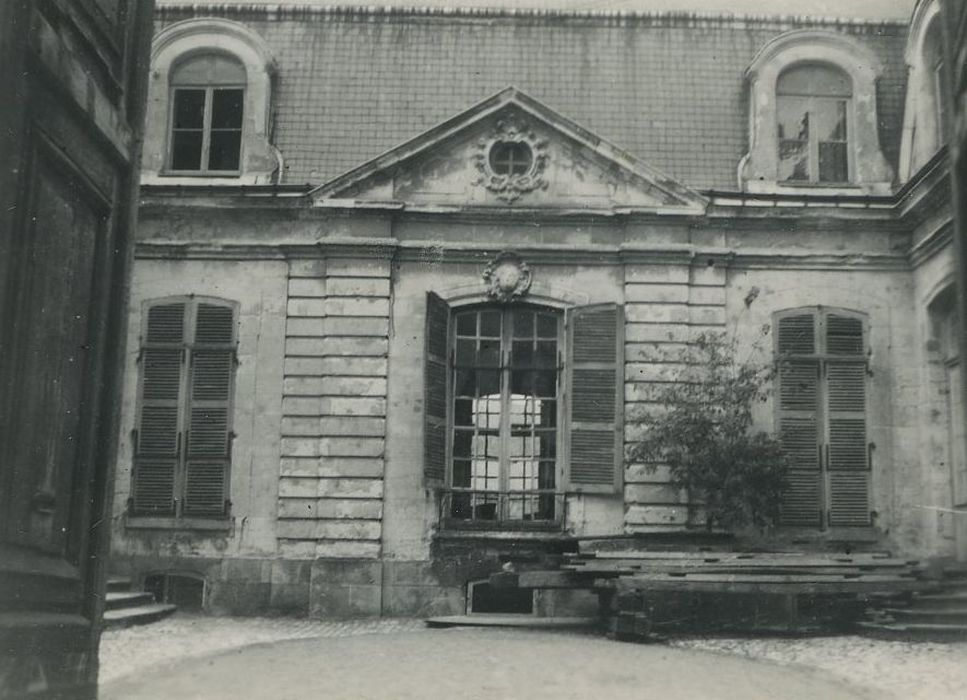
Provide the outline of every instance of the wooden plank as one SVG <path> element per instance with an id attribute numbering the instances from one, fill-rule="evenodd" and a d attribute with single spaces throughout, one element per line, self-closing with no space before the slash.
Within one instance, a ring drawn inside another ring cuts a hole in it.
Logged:
<path id="1" fill-rule="evenodd" d="M 687 592 L 732 593 L 769 593 L 788 594 L 792 592 L 799 594 L 818 594 L 880 592 L 893 592 L 924 590 L 934 585 L 928 582 L 911 579 L 890 578 L 880 581 L 843 580 L 824 583 L 778 583 L 755 581 L 695 581 L 668 578 L 648 580 L 641 580 L 637 577 L 624 577 L 616 579 L 596 579 L 595 588 L 610 588 L 618 590 L 656 590 Z"/>
<path id="2" fill-rule="evenodd" d="M 562 569 L 582 573 L 594 573 L 599 574 L 671 573 L 675 572 L 688 573 L 737 574 L 798 574 L 856 576 L 873 574 L 894 575 L 913 575 L 916 571 L 906 568 L 833 567 L 818 567 L 802 568 L 786 566 L 774 566 L 758 567 L 742 566 L 736 567 L 728 566 L 681 564 L 659 564 L 650 563 L 642 565 L 580 566 L 563 564 Z"/>
<path id="3" fill-rule="evenodd" d="M 548 570 L 540 570 L 538 571 L 526 571 L 518 573 L 518 586 L 522 588 L 565 589 L 591 589 L 594 585 L 594 576 L 584 576 L 571 572 Z"/>

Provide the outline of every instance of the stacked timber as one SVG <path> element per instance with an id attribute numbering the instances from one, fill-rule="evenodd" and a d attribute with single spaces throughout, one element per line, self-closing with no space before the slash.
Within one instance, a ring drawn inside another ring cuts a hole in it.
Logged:
<path id="1" fill-rule="evenodd" d="M 820 618 L 845 620 L 861 613 L 865 597 L 874 594 L 894 594 L 928 589 L 931 585 L 917 561 L 894 557 L 882 551 L 845 554 L 790 552 L 738 552 L 600 550 L 566 554 L 558 569 L 519 572 L 514 575 L 516 585 L 529 588 L 583 588 L 597 591 L 612 631 L 618 637 L 646 637 L 655 626 L 681 623 L 706 629 L 719 626 L 797 629 L 813 624 Z"/>

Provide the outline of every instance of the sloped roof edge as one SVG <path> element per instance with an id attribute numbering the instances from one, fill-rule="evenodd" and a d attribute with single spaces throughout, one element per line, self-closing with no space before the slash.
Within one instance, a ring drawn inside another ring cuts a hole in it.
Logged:
<path id="1" fill-rule="evenodd" d="M 697 192 L 683 185 L 665 173 L 643 162 L 634 156 L 576 123 L 513 86 L 509 86 L 430 129 L 312 190 L 309 195 L 319 198 L 329 197 L 419 154 L 509 105 L 514 105 L 544 123 L 595 152 L 600 156 L 631 172 L 681 200 L 686 207 L 704 209 L 708 200 Z"/>

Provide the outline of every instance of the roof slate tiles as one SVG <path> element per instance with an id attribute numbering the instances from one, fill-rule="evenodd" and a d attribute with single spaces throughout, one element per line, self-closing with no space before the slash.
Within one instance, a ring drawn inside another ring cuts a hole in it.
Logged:
<path id="1" fill-rule="evenodd" d="M 640 17 L 423 15 L 387 12 L 285 13 L 221 8 L 160 9 L 158 27 L 190 16 L 220 16 L 242 22 L 263 37 L 277 60 L 278 76 L 273 98 L 274 142 L 285 158 L 284 182 L 320 184 L 349 170 L 432 127 L 506 87 L 513 86 L 694 189 L 735 189 L 738 163 L 748 148 L 748 91 L 743 74 L 757 51 L 768 41 L 789 28 L 821 27 L 849 34 L 875 51 L 885 67 L 877 86 L 881 144 L 886 157 L 896 165 L 905 86 L 903 56 L 905 25 L 788 20 L 754 20 L 646 16 Z"/>

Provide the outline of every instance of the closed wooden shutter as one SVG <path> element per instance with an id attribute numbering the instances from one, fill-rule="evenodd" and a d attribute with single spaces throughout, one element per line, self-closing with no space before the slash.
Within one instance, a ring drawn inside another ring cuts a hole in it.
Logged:
<path id="1" fill-rule="evenodd" d="M 181 445 L 178 422 L 182 391 L 185 344 L 184 331 L 186 304 L 180 302 L 152 306 L 148 309 L 146 333 L 140 359 L 142 377 L 138 429 L 136 437 L 133 492 L 133 504 L 136 514 L 174 515 L 175 481 Z"/>
<path id="2" fill-rule="evenodd" d="M 190 397 L 186 413 L 187 422 L 184 514 L 192 516 L 220 516 L 226 513 L 226 491 L 231 448 L 230 431 L 230 409 L 235 359 L 234 336 L 234 311 L 232 307 L 200 303 L 196 312 L 194 341 L 190 365 Z"/>
<path id="3" fill-rule="evenodd" d="M 568 314 L 568 384 L 566 389 L 569 393 L 569 488 L 575 491 L 612 493 L 621 492 L 624 461 L 623 446 L 623 308 L 615 303 L 574 308 Z"/>
<path id="4" fill-rule="evenodd" d="M 782 359 L 779 371 L 779 437 L 789 463 L 788 481 L 781 508 L 781 524 L 793 526 L 821 527 L 822 514 L 822 475 L 821 471 L 819 394 L 820 364 L 817 360 L 796 358 L 795 355 L 811 355 L 815 353 L 815 319 L 811 313 L 783 317 L 778 321 L 778 348 L 781 355 L 791 359 Z"/>
<path id="5" fill-rule="evenodd" d="M 448 391 L 447 352 L 449 344 L 449 324 L 450 310 L 448 304 L 436 294 L 429 292 L 427 296 L 425 327 L 424 402 L 424 471 L 428 484 L 441 485 L 445 477 L 447 458 L 447 403 Z"/>
<path id="6" fill-rule="evenodd" d="M 848 362 L 830 361 L 826 369 L 826 378 L 828 401 L 828 448 L 827 464 L 829 488 L 828 521 L 831 526 L 870 526 L 869 493 L 869 449 L 866 431 L 865 400 L 866 362 Z"/>

